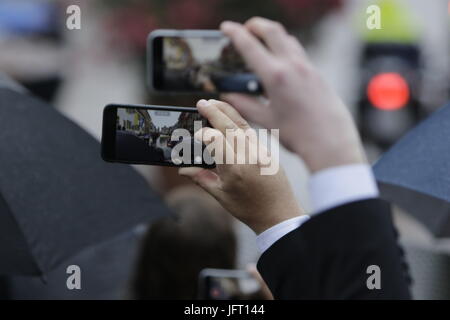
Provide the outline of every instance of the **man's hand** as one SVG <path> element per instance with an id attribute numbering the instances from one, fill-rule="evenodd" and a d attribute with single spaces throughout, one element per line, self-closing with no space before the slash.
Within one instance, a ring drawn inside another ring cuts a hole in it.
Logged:
<path id="1" fill-rule="evenodd" d="M 246 144 L 246 149 L 237 148 L 228 140 L 230 136 L 226 134 L 227 129 L 236 131 L 243 135 L 245 130 L 252 130 L 246 121 L 242 118 L 238 112 L 227 103 L 215 100 L 200 100 L 197 106 L 199 113 L 206 118 L 214 128 L 203 128 L 195 134 L 196 139 L 203 141 L 209 149 L 213 141 L 223 141 L 222 155 L 236 160 L 238 156 L 248 156 L 256 160 L 255 164 L 233 164 L 216 164 L 216 171 L 196 167 L 180 168 L 179 173 L 190 178 L 196 183 L 216 198 L 223 207 L 258 234 L 283 221 L 303 214 L 292 192 L 288 181 L 281 167 L 275 175 L 261 175 L 261 169 L 262 165 L 257 154 L 248 154 L 258 149 L 249 147 L 252 141 L 248 140 Z M 217 162 L 220 153 L 216 151 L 213 156 Z"/>
<path id="2" fill-rule="evenodd" d="M 301 156 L 309 168 L 313 172 L 330 167 L 349 164 L 366 162 L 358 134 L 350 114 L 339 98 L 328 86 L 308 60 L 304 50 L 297 40 L 286 32 L 281 24 L 262 18 L 256 17 L 249 20 L 243 25 L 232 22 L 223 22 L 220 29 L 229 37 L 248 65 L 261 79 L 267 95 L 268 101 L 264 101 L 260 98 L 239 94 L 229 94 L 223 95 L 223 99 L 229 102 L 247 119 L 268 128 L 280 129 L 280 140 L 284 146 Z"/>

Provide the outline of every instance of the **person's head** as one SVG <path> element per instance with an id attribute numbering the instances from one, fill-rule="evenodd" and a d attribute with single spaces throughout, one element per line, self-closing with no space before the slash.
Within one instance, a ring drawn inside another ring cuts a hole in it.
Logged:
<path id="1" fill-rule="evenodd" d="M 174 213 L 173 217 L 166 217 L 152 223 L 144 237 L 133 285 L 134 298 L 141 299 L 193 299 L 197 298 L 198 273 L 205 268 L 214 268 L 231 269 L 235 267 L 236 251 L 236 240 L 230 216 L 213 198 L 198 188 L 189 186 L 176 189 L 167 196 L 167 203 Z"/>

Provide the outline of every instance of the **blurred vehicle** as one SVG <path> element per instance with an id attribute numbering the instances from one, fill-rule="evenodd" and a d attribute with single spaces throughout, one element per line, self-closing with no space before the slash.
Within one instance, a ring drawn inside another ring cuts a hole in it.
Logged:
<path id="1" fill-rule="evenodd" d="M 418 95 L 421 83 L 420 54 L 420 49 L 417 45 L 393 43 L 379 43 L 375 44 L 366 44 L 362 52 L 361 67 L 361 80 L 362 86 L 359 93 L 358 110 L 358 121 L 363 140 L 374 144 L 382 149 L 386 149 L 401 137 L 407 131 L 415 125 L 426 113 L 419 102 Z"/>
<path id="2" fill-rule="evenodd" d="M 8 74 L 25 87 L 35 95 L 47 101 L 52 101 L 62 81 L 63 55 L 62 45 L 64 41 L 62 23 L 62 12 L 58 2 L 46 0 L 39 1 L 31 0 L 1 0 L 0 5 L 0 52 L 0 69 Z"/>
<path id="3" fill-rule="evenodd" d="M 394 1 L 387 1 L 383 0 L 378 2 L 381 12 L 383 28 L 371 30 L 364 29 L 360 59 L 360 72 L 359 76 L 361 85 L 359 89 L 357 105 L 358 113 L 358 124 L 363 140 L 384 150 L 398 140 L 402 135 L 416 124 L 427 112 L 420 102 L 419 96 L 422 85 L 422 54 L 419 42 L 419 33 L 412 17 L 408 15 L 408 10 Z"/>

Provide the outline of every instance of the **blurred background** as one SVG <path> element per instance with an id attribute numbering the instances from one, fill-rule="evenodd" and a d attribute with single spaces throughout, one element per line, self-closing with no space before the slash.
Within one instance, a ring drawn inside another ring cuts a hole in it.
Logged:
<path id="1" fill-rule="evenodd" d="M 226 19 L 242 22 L 257 15 L 280 21 L 302 42 L 314 63 L 352 111 L 359 126 L 370 160 L 375 161 L 379 155 L 422 119 L 448 101 L 450 92 L 450 1 L 446 0 L 270 0 L 264 1 L 208 0 L 0 0 L 0 71 L 5 72 L 36 95 L 47 101 L 98 139 L 100 139 L 103 107 L 109 103 L 139 103 L 193 106 L 199 97 L 187 95 L 167 96 L 151 95 L 146 87 L 145 47 L 147 34 L 156 28 L 199 29 L 217 29 L 221 21 Z M 436 240 L 418 223 L 403 212 L 396 210 L 396 222 L 407 250 L 415 283 L 413 289 L 416 298 L 450 298 L 450 265 L 448 257 L 450 246 L 449 240 Z M 162 196 L 189 182 L 176 174 L 178 169 L 143 166 L 135 167 Z M 308 174 L 302 162 L 282 148 L 281 160 L 300 203 L 305 209 L 309 209 L 306 180 Z M 235 221 L 234 226 L 237 237 L 237 266 L 241 268 L 258 258 L 254 235 L 247 227 Z M 44 295 L 41 280 L 18 278 L 12 285 L 12 291 L 16 297 L 52 297 L 51 293 Z M 369 30 L 366 25 L 368 5 L 377 4 L 381 10 L 381 30 Z M 78 5 L 81 9 L 81 29 L 69 30 L 66 26 L 68 5 Z M 126 287 L 127 280 L 124 274 L 123 281 L 115 287 L 116 293 L 92 292 L 93 298 L 124 297 L 119 291 Z M 78 298 L 73 294 L 65 298 Z"/>

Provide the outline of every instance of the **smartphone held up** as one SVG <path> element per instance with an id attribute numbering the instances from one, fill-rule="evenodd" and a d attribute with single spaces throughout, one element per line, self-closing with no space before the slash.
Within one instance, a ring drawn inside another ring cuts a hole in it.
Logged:
<path id="1" fill-rule="evenodd" d="M 103 113 L 102 144 L 102 157 L 105 161 L 135 164 L 143 164 L 169 166 L 197 166 L 209 168 L 215 167 L 214 161 L 202 143 L 194 139 L 194 133 L 203 127 L 208 125 L 207 121 L 197 112 L 196 108 L 163 106 L 110 104 L 105 107 Z"/>
<path id="2" fill-rule="evenodd" d="M 250 94 L 259 94 L 264 91 L 256 75 L 251 72 L 233 46 L 230 39 L 217 30 L 170 30 L 160 29 L 149 33 L 147 45 L 147 78 L 150 89 L 161 94 L 182 93 L 211 94 L 223 92 L 238 92 Z M 205 145 L 194 139 L 194 133 L 209 123 L 192 107 L 180 107 L 147 105 L 111 104 L 106 106 L 103 113 L 102 146 L 101 154 L 104 161 L 113 162 L 170 166 L 197 166 L 214 169 L 215 164 Z"/>
<path id="3" fill-rule="evenodd" d="M 262 86 L 257 77 L 249 70 L 241 57 L 234 48 L 229 38 L 223 35 L 219 30 L 168 30 L 160 29 L 149 33 L 147 46 L 148 82 L 151 89 L 160 92 L 189 92 L 204 93 L 237 92 L 256 94 L 262 92 Z"/>

